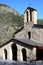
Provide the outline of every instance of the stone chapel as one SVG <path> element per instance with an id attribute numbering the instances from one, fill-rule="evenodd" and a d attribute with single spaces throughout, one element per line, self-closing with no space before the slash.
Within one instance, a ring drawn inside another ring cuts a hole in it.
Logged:
<path id="1" fill-rule="evenodd" d="M 24 27 L 21 28 L 21 29 L 14 33 L 15 36 L 7 42 L 0 46 L 0 60 L 9 60 L 22 61 L 20 62 L 25 61 L 34 61 L 43 60 L 43 25 L 38 25 L 37 22 L 37 10 L 33 8 L 29 7 L 28 6 L 24 13 Z"/>

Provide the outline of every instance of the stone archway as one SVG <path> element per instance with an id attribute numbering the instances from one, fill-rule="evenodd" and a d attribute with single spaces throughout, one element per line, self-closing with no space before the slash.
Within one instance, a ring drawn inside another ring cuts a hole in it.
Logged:
<path id="1" fill-rule="evenodd" d="M 26 48 L 25 50 L 23 47 L 22 52 L 23 61 L 26 61 Z"/>
<path id="2" fill-rule="evenodd" d="M 12 49 L 12 60 L 17 60 L 17 48 L 16 44 L 13 44 L 11 45 Z"/>
<path id="3" fill-rule="evenodd" d="M 5 59 L 6 61 L 7 57 L 7 51 L 8 50 L 4 49 Z"/>

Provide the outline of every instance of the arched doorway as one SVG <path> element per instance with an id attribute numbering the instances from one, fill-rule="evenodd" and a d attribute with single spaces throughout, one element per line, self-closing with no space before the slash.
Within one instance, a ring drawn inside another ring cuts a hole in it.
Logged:
<path id="1" fill-rule="evenodd" d="M 17 48 L 16 44 L 13 44 L 11 45 L 12 49 L 12 58 L 13 60 L 17 60 Z"/>
<path id="2" fill-rule="evenodd" d="M 26 48 L 25 50 L 23 47 L 22 52 L 23 61 L 26 61 Z"/>
<path id="3" fill-rule="evenodd" d="M 4 49 L 5 59 L 6 61 L 7 57 L 7 51 L 8 50 Z"/>

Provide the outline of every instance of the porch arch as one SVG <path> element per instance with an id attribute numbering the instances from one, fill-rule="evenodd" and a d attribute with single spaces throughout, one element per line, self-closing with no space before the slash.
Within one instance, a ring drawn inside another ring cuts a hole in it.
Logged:
<path id="1" fill-rule="evenodd" d="M 12 60 L 17 60 L 17 48 L 16 44 L 13 43 L 11 46 L 12 50 Z"/>
<path id="2" fill-rule="evenodd" d="M 26 61 L 26 49 L 24 48 L 23 47 L 22 52 L 23 61 Z"/>
<path id="3" fill-rule="evenodd" d="M 7 49 L 4 49 L 5 59 L 6 61 L 7 59 Z"/>

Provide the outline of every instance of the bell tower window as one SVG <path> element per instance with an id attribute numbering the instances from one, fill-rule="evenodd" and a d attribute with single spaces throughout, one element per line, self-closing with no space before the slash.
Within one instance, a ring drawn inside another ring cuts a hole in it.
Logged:
<path id="1" fill-rule="evenodd" d="M 28 21 L 28 11 L 26 12 L 27 16 L 27 23 Z"/>
<path id="2" fill-rule="evenodd" d="M 32 11 L 30 9 L 30 23 L 32 20 Z"/>

